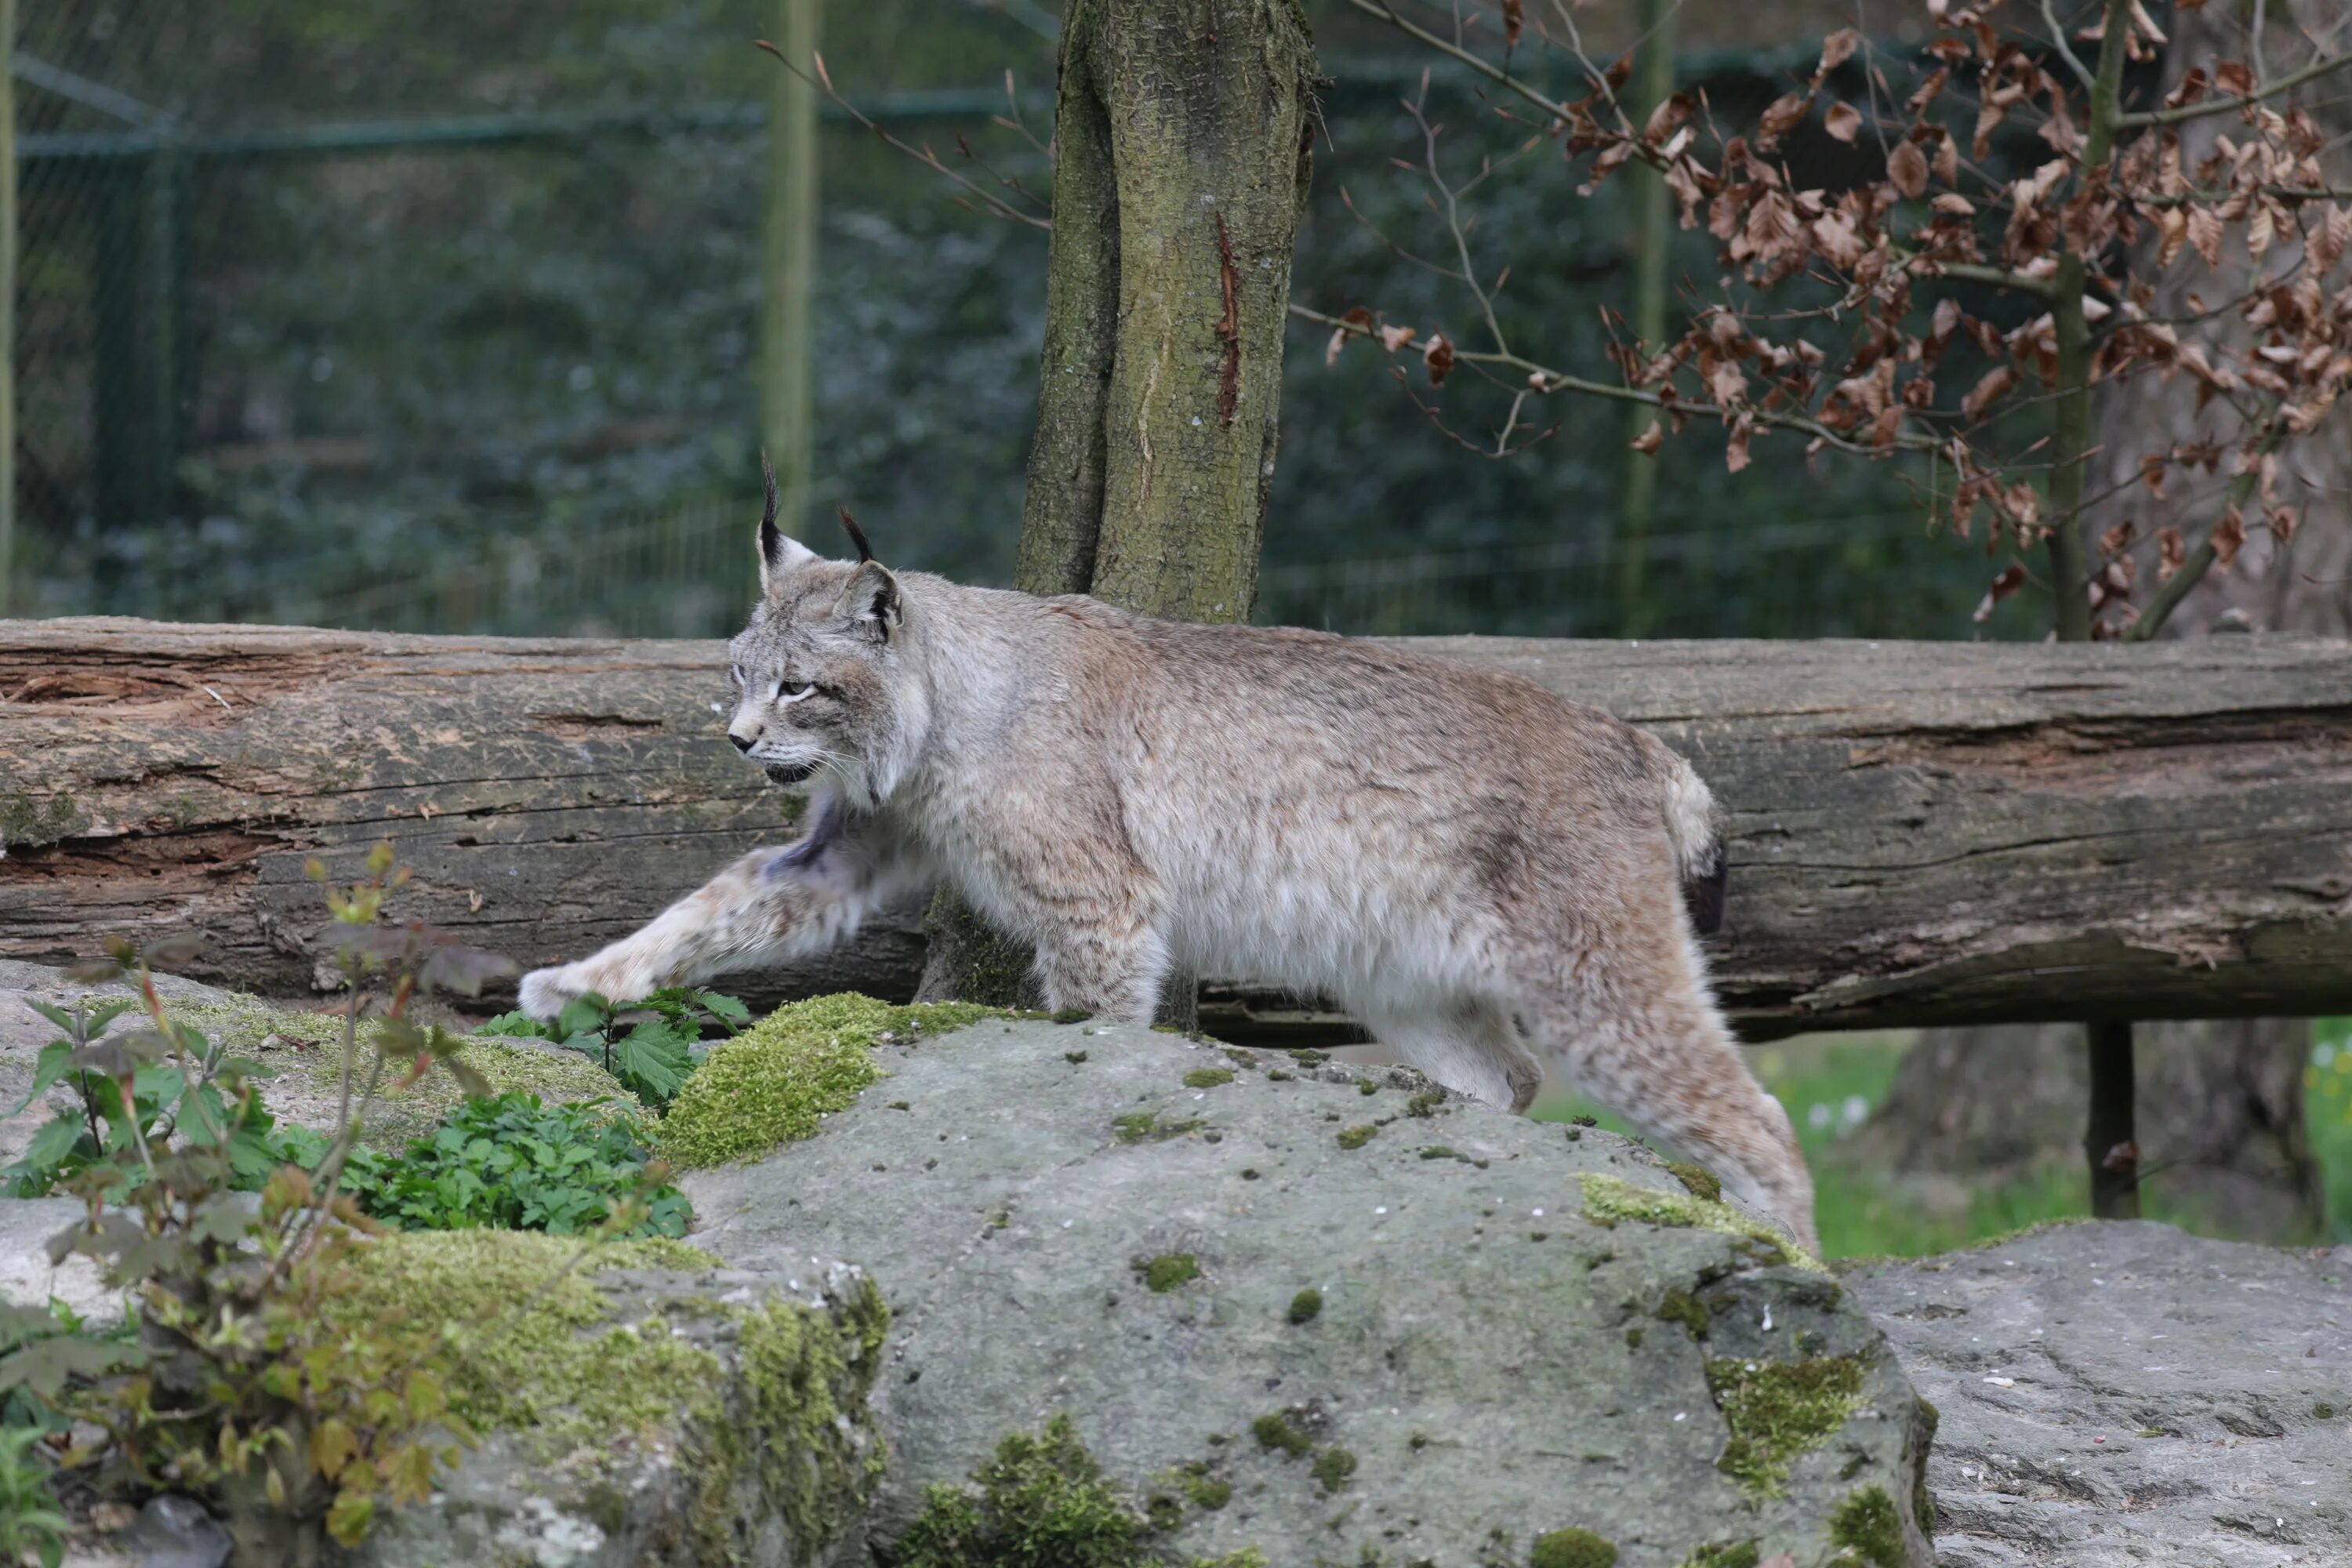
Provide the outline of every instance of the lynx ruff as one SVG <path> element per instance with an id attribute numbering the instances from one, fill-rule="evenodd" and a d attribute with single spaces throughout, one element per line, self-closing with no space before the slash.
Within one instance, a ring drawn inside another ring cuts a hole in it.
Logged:
<path id="1" fill-rule="evenodd" d="M 1685 762 L 1655 738 L 1517 677 L 1318 633 L 1155 621 L 1079 596 L 1041 598 L 886 570 L 845 512 L 858 562 L 827 561 L 777 530 L 772 489 L 758 534 L 762 598 L 731 647 L 732 743 L 780 784 L 809 793 L 803 838 L 744 856 L 636 932 L 583 960 L 526 975 L 522 1005 L 544 1019 L 583 992 L 632 1000 L 661 986 L 805 956 L 848 941 L 866 915 L 945 882 L 992 921 L 1033 942 L 1045 1005 L 1147 1024 L 1171 973 L 1255 980 L 1338 998 L 1385 1045 L 1445 1087 L 1493 1106 L 1524 1112 L 1551 1063 L 1587 1094 L 1717 1172 L 1732 1194 L 1814 1246 L 1811 1184 L 1782 1107 L 1750 1077 L 1709 991 L 1697 937 L 1719 927 L 1726 875 L 1710 794 Z"/>

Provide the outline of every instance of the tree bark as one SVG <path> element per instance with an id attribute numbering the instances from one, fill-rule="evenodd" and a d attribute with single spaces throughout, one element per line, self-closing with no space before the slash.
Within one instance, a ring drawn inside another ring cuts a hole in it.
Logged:
<path id="1" fill-rule="evenodd" d="M 1307 179 L 1316 59 L 1298 0 L 1071 0 L 1061 34 L 1054 202 L 1037 430 L 1034 439 L 1015 585 L 1036 594 L 1083 593 L 1157 616 L 1213 623 L 1246 620 L 1254 605 L 1265 508 L 1274 472 L 1290 268 Z M 919 994 L 1033 1005 L 1029 952 L 943 894 L 929 919 L 933 952 Z M 1190 1028 L 1198 1016 L 1192 976 L 1171 977 L 1161 1020 Z"/>
<path id="2" fill-rule="evenodd" d="M 1708 947 L 1720 994 L 1750 1039 L 1819 1028 L 2038 1020 L 2317 1015 L 2352 1010 L 2352 643 L 2264 636 L 2130 646 L 1818 642 L 1584 643 L 1490 638 L 1407 639 L 1410 645 L 1507 669 L 1651 729 L 1691 757 L 1727 810 L 1731 891 L 1728 930 Z M 94 950 L 105 936 L 204 931 L 215 948 L 207 975 L 268 992 L 306 988 L 322 910 L 301 866 L 314 853 L 343 874 L 386 836 L 418 872 L 403 907 L 530 964 L 572 959 L 638 925 L 736 855 L 789 832 L 791 805 L 722 742 L 709 703 L 724 692 L 721 643 L 446 637 L 67 619 L 0 625 L 0 957 L 51 962 Z M 923 949 L 913 910 L 876 921 L 848 952 L 745 984 L 755 995 L 852 986 L 901 998 L 913 989 Z"/>

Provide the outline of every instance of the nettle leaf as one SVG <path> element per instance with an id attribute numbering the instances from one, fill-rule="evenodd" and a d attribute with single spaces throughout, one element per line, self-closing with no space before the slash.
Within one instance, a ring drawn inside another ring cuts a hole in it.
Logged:
<path id="1" fill-rule="evenodd" d="M 751 1009 L 740 999 L 698 987 L 693 993 L 694 999 L 711 1015 L 728 1025 L 740 1026 L 748 1023 L 751 1017 Z"/>
<path id="2" fill-rule="evenodd" d="M 560 1014 L 553 1029 L 554 1036 L 565 1038 L 568 1043 L 571 1037 L 600 1031 L 613 1010 L 609 1002 L 600 994 L 590 992 L 566 1005 Z"/>
<path id="3" fill-rule="evenodd" d="M 689 1049 L 694 1038 L 666 1020 L 643 1023 L 612 1046 L 613 1074 L 649 1104 L 665 1105 L 678 1092 L 694 1065 Z"/>
<path id="4" fill-rule="evenodd" d="M 520 1011 L 513 1011 L 494 1017 L 476 1026 L 470 1033 L 478 1036 L 550 1039 L 559 1038 L 556 1031 Z"/>
<path id="5" fill-rule="evenodd" d="M 37 1058 L 33 1080 L 26 1094 L 8 1114 L 12 1117 L 24 1111 L 52 1084 L 68 1069 L 74 1047 L 69 1040 L 59 1040 L 43 1047 Z"/>

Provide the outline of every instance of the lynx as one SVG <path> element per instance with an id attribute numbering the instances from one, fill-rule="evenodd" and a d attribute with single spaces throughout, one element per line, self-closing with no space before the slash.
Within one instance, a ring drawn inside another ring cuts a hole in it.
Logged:
<path id="1" fill-rule="evenodd" d="M 1080 596 L 1042 598 L 885 568 L 845 513 L 857 561 L 826 560 L 777 529 L 772 489 L 758 534 L 761 598 L 731 647 L 730 739 L 750 762 L 808 799 L 799 841 L 749 853 L 632 935 L 584 959 L 525 976 L 523 1006 L 544 1018 L 586 991 L 625 1001 L 667 985 L 807 955 L 849 940 L 867 914 L 946 882 L 989 920 L 1033 942 L 1045 1005 L 1148 1024 L 1170 973 L 1211 974 L 1332 996 L 1436 1082 L 1496 1108 L 1524 1112 L 1551 1063 L 1589 1095 L 1719 1173 L 1728 1191 L 1813 1244 L 1811 1184 L 1784 1110 L 1749 1075 L 1708 988 L 1698 938 L 1720 922 L 1725 866 L 1709 792 L 1686 763 L 1657 739 L 1518 677 L 1306 630 L 1164 623 Z"/>

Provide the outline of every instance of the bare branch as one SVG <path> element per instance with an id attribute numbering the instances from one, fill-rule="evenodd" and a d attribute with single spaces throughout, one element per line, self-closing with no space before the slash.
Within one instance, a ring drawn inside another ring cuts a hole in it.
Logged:
<path id="1" fill-rule="evenodd" d="M 2327 57 L 2280 78 L 2252 93 L 2168 108 L 2116 114 L 2114 124 L 2120 130 L 2171 125 L 2214 115 L 2238 111 L 2351 65 L 2352 54 Z"/>

